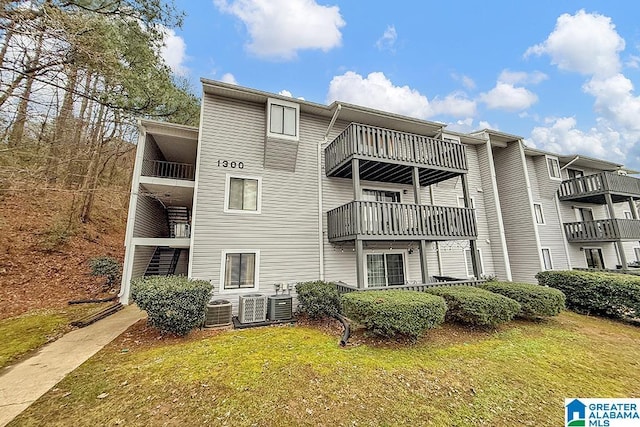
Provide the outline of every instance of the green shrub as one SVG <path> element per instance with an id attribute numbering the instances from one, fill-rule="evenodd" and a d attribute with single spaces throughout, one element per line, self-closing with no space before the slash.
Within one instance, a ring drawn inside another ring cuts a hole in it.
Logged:
<path id="1" fill-rule="evenodd" d="M 161 330 L 179 335 L 185 335 L 204 322 L 206 306 L 211 296 L 212 286 L 210 282 L 202 280 L 190 280 L 184 276 L 154 276 L 132 281 L 131 297 L 141 309 L 147 312 L 149 324 Z"/>
<path id="2" fill-rule="evenodd" d="M 520 303 L 521 309 L 517 316 L 528 317 L 535 317 L 556 316 L 565 308 L 565 296 L 560 290 L 534 284 L 503 282 L 491 282 L 480 285 L 479 287 L 488 291 L 508 297 Z"/>
<path id="3" fill-rule="evenodd" d="M 421 336 L 428 330 L 442 323 L 445 317 L 446 305 L 443 298 L 421 292 L 409 291 L 390 290 L 388 291 L 370 291 L 354 292 L 342 295 L 343 310 L 346 316 L 363 325 L 370 332 L 385 337 L 403 336 L 415 340 Z"/>
<path id="4" fill-rule="evenodd" d="M 619 319 L 640 319 L 640 277 L 624 274 L 575 271 L 545 271 L 537 274 L 536 277 L 540 284 L 558 289 L 566 295 L 566 303 L 568 308 L 579 313 L 595 315 Z"/>
<path id="5" fill-rule="evenodd" d="M 520 304 L 512 299 L 479 288 L 468 286 L 444 286 L 440 287 L 434 287 L 426 289 L 426 292 L 441 296 L 445 299 L 448 307 L 446 316 L 448 320 L 468 324 L 482 326 L 493 326 L 510 321 L 520 310 Z"/>
<path id="6" fill-rule="evenodd" d="M 296 291 L 299 305 L 298 312 L 303 313 L 312 318 L 333 317 L 341 312 L 341 306 L 340 297 L 335 283 L 319 281 L 310 281 L 296 284 Z"/>
<path id="7" fill-rule="evenodd" d="M 121 277 L 120 263 L 114 258 L 106 256 L 99 257 L 93 258 L 89 261 L 89 268 L 90 266 L 92 276 L 105 276 L 107 280 L 106 286 L 111 287 L 115 283 L 119 281 Z"/>

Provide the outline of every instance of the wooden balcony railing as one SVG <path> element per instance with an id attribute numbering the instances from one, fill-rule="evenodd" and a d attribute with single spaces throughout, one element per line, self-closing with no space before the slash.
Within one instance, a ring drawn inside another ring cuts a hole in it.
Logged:
<path id="1" fill-rule="evenodd" d="M 596 174 L 588 175 L 563 181 L 560 186 L 558 193 L 560 200 L 570 200 L 607 193 L 640 197 L 640 179 L 611 172 L 601 172 Z"/>
<path id="2" fill-rule="evenodd" d="M 347 160 L 355 156 L 359 158 L 383 162 L 388 162 L 464 173 L 467 169 L 465 146 L 459 143 L 439 140 L 419 135 L 366 125 L 351 123 L 325 150 L 325 166 L 328 177 Z"/>
<path id="3" fill-rule="evenodd" d="M 364 201 L 353 201 L 328 212 L 328 237 L 330 241 L 338 241 L 359 239 L 376 240 L 461 240 L 474 239 L 477 235 L 477 228 L 473 209 L 451 207 Z"/>
<path id="4" fill-rule="evenodd" d="M 564 226 L 568 242 L 604 242 L 620 240 L 640 240 L 640 220 L 626 219 L 608 219 L 604 220 L 600 220 L 565 223 Z"/>
<path id="5" fill-rule="evenodd" d="M 147 176 L 185 180 L 189 180 L 193 181 L 195 178 L 195 169 L 193 164 L 182 163 L 152 160 L 143 160 L 142 175 Z"/>

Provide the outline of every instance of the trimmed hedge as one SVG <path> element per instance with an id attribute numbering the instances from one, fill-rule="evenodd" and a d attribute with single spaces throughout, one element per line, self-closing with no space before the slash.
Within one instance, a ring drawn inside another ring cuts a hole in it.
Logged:
<path id="1" fill-rule="evenodd" d="M 149 324 L 161 330 L 179 335 L 186 335 L 193 329 L 203 324 L 205 317 L 206 304 L 210 301 L 213 286 L 210 282 L 202 280 L 190 280 L 184 276 L 154 276 L 132 281 L 131 296 L 140 308 L 147 312 Z"/>
<path id="2" fill-rule="evenodd" d="M 333 317 L 341 312 L 341 303 L 339 294 L 335 283 L 319 281 L 311 281 L 296 284 L 296 290 L 298 301 L 298 312 L 305 314 L 312 318 Z"/>
<path id="3" fill-rule="evenodd" d="M 546 271 L 536 274 L 539 284 L 558 289 L 566 295 L 566 303 L 568 308 L 579 313 L 595 315 L 619 319 L 640 319 L 640 277 L 624 274 L 574 271 Z"/>
<path id="4" fill-rule="evenodd" d="M 370 291 L 354 292 L 342 295 L 342 302 L 345 315 L 364 326 L 367 330 L 377 335 L 385 337 L 407 337 L 414 341 L 422 336 L 426 331 L 444 322 L 447 307 L 443 298 L 434 295 L 413 291 L 389 290 L 387 291 Z"/>
<path id="5" fill-rule="evenodd" d="M 508 297 L 520 303 L 521 309 L 517 315 L 523 317 L 536 317 L 557 316 L 565 307 L 565 296 L 560 290 L 534 284 L 503 282 L 489 282 L 478 286 L 488 291 Z"/>
<path id="6" fill-rule="evenodd" d="M 516 300 L 475 287 L 467 286 L 452 286 L 444 287 L 437 287 L 427 288 L 426 292 L 443 297 L 446 301 L 448 308 L 446 316 L 448 320 L 468 324 L 482 326 L 494 326 L 512 320 L 522 307 Z"/>

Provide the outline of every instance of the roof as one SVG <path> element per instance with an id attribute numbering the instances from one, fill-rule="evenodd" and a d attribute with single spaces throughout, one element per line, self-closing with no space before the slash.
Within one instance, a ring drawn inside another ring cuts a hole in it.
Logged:
<path id="1" fill-rule="evenodd" d="M 201 78 L 204 93 L 224 97 L 259 103 L 266 103 L 269 98 L 298 103 L 302 112 L 323 117 L 331 118 L 339 104 L 341 108 L 338 119 L 342 121 L 361 123 L 398 130 L 411 133 L 432 136 L 442 131 L 447 126 L 441 123 L 418 119 L 383 111 L 334 100 L 330 105 L 325 105 L 272 93 L 207 79 Z"/>
<path id="2" fill-rule="evenodd" d="M 604 160 L 598 159 L 580 154 L 563 155 L 547 151 L 529 147 L 525 147 L 525 155 L 531 156 L 533 157 L 547 155 L 557 157 L 560 162 L 566 164 L 571 163 L 572 165 L 579 166 L 606 171 L 614 171 L 624 169 L 624 165 L 617 163 Z M 626 170 L 630 173 L 637 173 L 636 171 Z"/>

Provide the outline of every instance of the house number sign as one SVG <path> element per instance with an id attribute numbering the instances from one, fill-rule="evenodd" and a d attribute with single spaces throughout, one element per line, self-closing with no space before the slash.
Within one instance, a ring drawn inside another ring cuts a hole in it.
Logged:
<path id="1" fill-rule="evenodd" d="M 238 169 L 243 169 L 244 167 L 244 163 L 240 161 L 238 161 L 218 160 L 217 165 L 219 167 Z"/>

